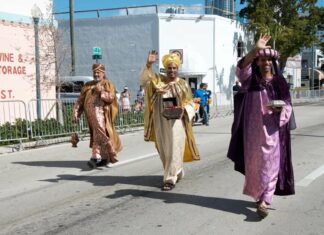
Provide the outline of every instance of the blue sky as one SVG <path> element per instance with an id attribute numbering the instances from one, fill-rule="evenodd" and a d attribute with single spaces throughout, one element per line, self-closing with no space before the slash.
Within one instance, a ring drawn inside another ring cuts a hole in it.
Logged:
<path id="1" fill-rule="evenodd" d="M 195 4 L 202 4 L 204 0 L 154 0 L 156 1 L 148 0 L 95 0 L 74 0 L 74 4 L 75 10 L 86 10 L 93 9 L 108 8 L 112 8 L 130 6 L 144 5 L 159 4 L 184 4 L 188 5 Z M 69 7 L 69 0 L 53 0 L 54 2 L 54 6 L 55 12 L 62 11 L 67 11 Z"/>
<path id="2" fill-rule="evenodd" d="M 158 4 L 164 4 L 187 5 L 200 4 L 204 4 L 205 0 L 154 0 L 156 1 L 150 0 L 74 0 L 74 6 L 75 10 L 85 10 L 94 9 L 111 8 L 131 6 L 147 5 Z M 69 0 L 53 0 L 54 2 L 54 12 L 57 12 L 68 11 L 69 7 Z M 237 0 L 237 5 L 239 5 L 239 0 Z"/>
<path id="3" fill-rule="evenodd" d="M 204 4 L 205 0 L 154 0 L 156 1 L 150 0 L 74 0 L 75 10 L 85 10 L 94 9 L 111 8 L 131 6 L 141 5 L 162 4 L 174 4 L 178 5 L 182 4 L 185 5 L 200 4 Z M 69 0 L 54 0 L 54 12 L 68 11 L 69 7 Z M 318 6 L 324 6 L 324 0 L 318 0 L 317 3 Z M 236 0 L 237 10 L 243 7 L 239 4 L 240 0 Z"/>

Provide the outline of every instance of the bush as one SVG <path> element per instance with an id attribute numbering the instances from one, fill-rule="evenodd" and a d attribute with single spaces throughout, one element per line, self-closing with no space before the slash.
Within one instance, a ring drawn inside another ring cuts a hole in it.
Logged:
<path id="1" fill-rule="evenodd" d="M 63 126 L 60 122 L 53 118 L 45 120 L 36 119 L 27 126 L 27 120 L 23 119 L 16 119 L 14 123 L 7 122 L 0 126 L 0 145 L 19 143 L 19 139 L 28 139 L 31 141 L 35 140 L 39 137 L 45 138 L 53 138 L 53 136 L 57 137 L 61 136 L 65 136 L 69 134 L 73 131 L 71 121 L 64 121 L 65 124 Z"/>

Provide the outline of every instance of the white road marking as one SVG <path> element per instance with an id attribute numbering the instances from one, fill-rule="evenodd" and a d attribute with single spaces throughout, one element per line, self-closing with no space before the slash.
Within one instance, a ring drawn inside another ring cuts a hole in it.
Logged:
<path id="1" fill-rule="evenodd" d="M 317 178 L 324 174 L 324 165 L 321 166 L 315 170 L 298 182 L 297 183 L 296 185 L 299 186 L 306 187 L 310 184 Z"/>
<path id="2" fill-rule="evenodd" d="M 127 164 L 133 162 L 149 158 L 153 157 L 158 156 L 158 153 L 157 152 L 153 152 L 153 153 L 148 154 L 134 158 L 127 160 L 118 162 L 113 164 L 110 163 L 106 166 L 110 167 L 114 167 Z"/>

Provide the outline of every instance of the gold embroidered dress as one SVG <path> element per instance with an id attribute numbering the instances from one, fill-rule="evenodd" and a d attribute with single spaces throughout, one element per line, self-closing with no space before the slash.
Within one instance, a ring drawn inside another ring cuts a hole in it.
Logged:
<path id="1" fill-rule="evenodd" d="M 200 159 L 193 134 L 191 122 L 192 118 L 195 114 L 191 91 L 185 80 L 177 77 L 173 82 L 167 77 L 160 74 L 154 74 L 150 67 L 145 66 L 140 76 L 140 82 L 143 87 L 145 87 L 145 100 L 144 123 L 144 139 L 147 141 L 154 141 L 164 167 L 164 182 L 175 184 L 177 180 L 184 176 L 183 161 L 191 161 Z M 185 111 L 182 119 L 169 119 L 169 120 L 162 116 L 163 108 L 163 98 L 168 98 L 170 97 L 175 97 L 179 106 L 183 107 Z M 163 94 L 159 91 L 164 91 Z"/>
<path id="2" fill-rule="evenodd" d="M 73 113 L 75 119 L 78 119 L 84 110 L 86 115 L 90 131 L 90 148 L 92 148 L 92 158 L 97 159 L 107 159 L 108 161 L 113 163 L 117 161 L 116 155 L 121 149 L 121 145 L 119 137 L 114 127 L 114 122 L 118 112 L 118 104 L 115 92 L 115 87 L 109 80 L 103 80 L 98 83 L 103 87 L 103 91 L 99 92 L 95 91 L 96 81 L 87 82 L 82 89 L 80 96 L 74 106 Z"/>

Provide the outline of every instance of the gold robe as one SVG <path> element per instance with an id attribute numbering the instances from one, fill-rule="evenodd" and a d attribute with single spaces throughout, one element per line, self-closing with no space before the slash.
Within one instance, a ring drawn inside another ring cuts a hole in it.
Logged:
<path id="1" fill-rule="evenodd" d="M 109 142 L 107 148 L 113 148 L 107 152 L 117 152 L 121 151 L 121 144 L 119 136 L 115 129 L 114 124 L 116 118 L 118 113 L 118 102 L 116 97 L 115 88 L 112 82 L 108 80 L 103 80 L 99 82 L 102 87 L 103 85 L 104 93 L 107 97 L 104 99 L 99 98 L 100 94 L 96 94 L 94 88 L 97 83 L 94 81 L 87 82 L 83 87 L 79 98 L 74 107 L 73 114 L 75 118 L 79 118 L 83 111 L 86 113 L 87 119 L 90 131 L 90 147 L 94 146 L 94 131 L 96 131 L 101 133 L 98 134 L 102 137 L 100 142 L 106 144 Z M 104 125 L 105 130 L 97 129 L 99 128 L 93 129 L 96 125 L 94 124 L 99 120 L 94 120 L 93 111 L 92 107 L 87 106 L 87 104 L 91 105 L 94 98 L 98 101 L 96 105 L 100 105 L 103 111 Z M 117 161 L 114 156 L 109 156 L 112 157 L 111 162 Z M 114 153 L 111 155 L 115 155 Z"/>
<path id="2" fill-rule="evenodd" d="M 188 110 L 193 106 L 191 89 L 189 87 L 186 81 L 180 78 L 177 78 L 174 85 L 170 84 L 169 80 L 166 76 L 159 74 L 154 74 L 151 68 L 144 67 L 144 68 L 140 76 L 140 81 L 141 85 L 145 87 L 145 100 L 144 123 L 144 139 L 147 141 L 151 141 L 155 142 L 159 153 L 161 153 L 161 146 L 157 146 L 157 135 L 160 134 L 156 132 L 154 126 L 155 122 L 159 122 L 163 118 L 161 113 L 154 113 L 159 112 L 163 109 L 158 107 L 163 104 L 157 104 L 158 100 L 163 96 L 157 92 L 163 90 L 168 91 L 173 86 L 176 90 L 176 96 L 179 106 L 183 107 L 185 110 L 182 120 L 185 134 L 185 145 L 183 153 L 183 161 L 189 162 L 187 161 L 199 160 L 200 158 L 193 134 L 191 121 L 194 114 Z M 174 120 L 169 120 L 163 119 L 163 121 L 171 122 Z M 160 116 L 162 118 L 158 120 Z"/>

